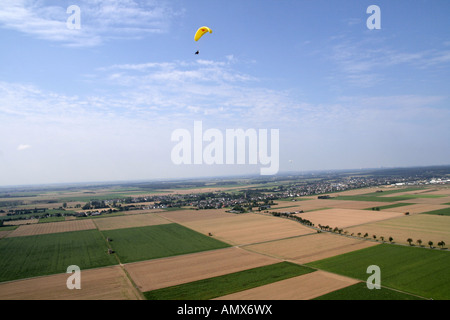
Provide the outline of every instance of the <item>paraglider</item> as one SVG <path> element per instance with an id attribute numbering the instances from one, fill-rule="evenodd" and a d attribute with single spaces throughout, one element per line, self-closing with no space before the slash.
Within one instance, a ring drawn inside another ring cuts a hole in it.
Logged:
<path id="1" fill-rule="evenodd" d="M 212 31 L 209 27 L 205 26 L 201 27 L 200 27 L 195 34 L 194 39 L 197 42 L 201 38 L 207 33 L 212 33 Z M 198 50 L 194 53 L 197 55 L 199 54 L 199 50 Z"/>

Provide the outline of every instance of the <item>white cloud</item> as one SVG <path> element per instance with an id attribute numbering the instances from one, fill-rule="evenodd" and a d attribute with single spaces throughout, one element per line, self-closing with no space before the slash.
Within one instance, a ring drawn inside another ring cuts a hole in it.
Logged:
<path id="1" fill-rule="evenodd" d="M 412 95 L 382 96 L 344 96 L 331 103 L 317 104 L 296 101 L 291 92 L 269 89 L 260 82 L 226 81 L 212 81 L 206 84 L 183 78 L 172 87 L 169 80 L 159 82 L 150 76 L 152 72 L 163 72 L 161 65 L 144 71 L 136 72 L 134 67 L 121 69 L 125 75 L 133 76 L 130 83 L 137 86 L 126 86 L 116 83 L 116 94 L 79 97 L 45 91 L 36 86 L 0 82 L 0 116 L 5 124 L 0 127 L 0 136 L 9 138 L 0 142 L 2 150 L 25 150 L 32 145 L 33 161 L 10 152 L 4 154 L 0 168 L 1 183 L 17 184 L 59 179 L 63 181 L 159 178 L 192 172 L 192 167 L 172 168 L 170 160 L 170 131 L 180 128 L 191 130 L 194 120 L 203 120 L 204 128 L 268 128 L 280 129 L 281 155 L 297 169 L 313 169 L 343 165 L 353 166 L 359 163 L 371 163 L 374 154 L 382 155 L 390 161 L 408 161 L 417 157 L 419 148 L 421 154 L 428 154 L 450 139 L 448 131 L 449 111 L 438 107 L 445 104 L 447 97 Z M 197 64 L 173 63 L 169 71 L 198 71 L 204 67 Z M 234 73 L 232 66 L 217 64 L 222 72 Z M 105 77 L 121 68 L 117 67 L 99 73 Z M 211 168 L 212 175 L 222 168 Z M 445 159 L 445 150 L 437 159 Z"/>
<path id="2" fill-rule="evenodd" d="M 398 76 L 398 74 L 393 74 L 391 70 L 395 67 L 400 67 L 415 68 L 416 71 L 433 68 L 450 67 L 450 51 L 442 49 L 431 49 L 421 50 L 414 52 L 404 52 L 398 49 L 391 49 L 386 43 L 385 39 L 378 39 L 375 44 L 372 38 L 356 42 L 341 37 L 332 40 L 340 42 L 331 46 L 331 53 L 326 57 L 336 65 L 333 78 L 342 77 L 350 84 L 360 87 L 371 87 L 382 82 L 386 81 L 386 76 L 393 77 Z"/>
<path id="3" fill-rule="evenodd" d="M 21 151 L 31 148 L 31 146 L 27 144 L 20 144 L 17 148 L 18 151 Z"/>
<path id="4" fill-rule="evenodd" d="M 45 0 L 41 1 L 35 0 L 0 1 L 0 27 L 11 29 L 42 39 L 62 43 L 69 46 L 95 46 L 114 38 L 139 38 L 150 33 L 166 33 L 173 18 L 179 14 L 166 5 L 153 1 L 115 0 L 81 0 L 76 2 L 81 11 L 81 30 L 68 30 L 66 23 L 70 15 L 66 11 L 69 6 L 74 4 L 73 1 L 64 0 L 55 5 L 51 1 Z"/>

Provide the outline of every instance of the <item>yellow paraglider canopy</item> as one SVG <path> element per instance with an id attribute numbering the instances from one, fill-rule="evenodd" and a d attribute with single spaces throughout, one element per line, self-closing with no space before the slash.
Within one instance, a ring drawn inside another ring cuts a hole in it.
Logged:
<path id="1" fill-rule="evenodd" d="M 203 26 L 204 27 L 200 27 L 197 31 L 195 35 L 194 40 L 197 41 L 205 34 L 209 32 L 210 33 L 212 33 L 212 31 L 209 27 Z"/>

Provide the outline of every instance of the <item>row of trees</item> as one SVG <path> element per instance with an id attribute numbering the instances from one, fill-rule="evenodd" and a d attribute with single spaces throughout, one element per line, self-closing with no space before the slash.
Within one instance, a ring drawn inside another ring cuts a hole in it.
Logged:
<path id="1" fill-rule="evenodd" d="M 443 241 L 441 241 L 436 244 L 443 249 L 443 247 L 444 247 L 446 243 Z M 422 242 L 424 242 L 420 239 L 419 239 L 415 242 L 420 246 L 422 246 Z M 413 242 L 413 239 L 409 238 L 408 237 L 407 241 L 409 244 L 411 246 Z M 431 249 L 434 243 L 432 241 L 428 241 L 428 245 L 429 245 Z"/>
<path id="2" fill-rule="evenodd" d="M 282 217 L 291 219 L 296 221 L 304 225 L 309 226 L 314 226 L 314 225 L 310 220 L 304 219 L 298 216 L 296 216 L 290 213 L 275 212 L 271 212 L 272 215 L 278 217 Z"/>
<path id="3" fill-rule="evenodd" d="M 333 228 L 328 225 L 324 226 L 320 224 L 317 226 L 322 230 L 342 234 L 348 235 L 348 231 L 344 231 L 343 229 L 337 228 L 338 227 Z M 360 232 L 356 234 L 359 237 L 368 238 L 369 234 L 367 233 L 363 234 Z M 444 241 L 441 241 L 436 244 L 443 249 L 446 244 Z M 423 240 L 419 239 L 415 242 L 420 246 L 422 246 Z M 413 239 L 408 237 L 407 241 L 411 246 L 413 242 Z M 433 241 L 428 241 L 428 245 L 432 248 L 434 244 Z M 383 242 L 385 241 L 385 237 L 380 235 L 379 239 Z M 394 239 L 390 236 L 388 239 L 390 243 L 392 243 Z M 372 235 L 373 239 L 377 241 L 377 237 L 376 235 Z M 355 236 L 355 234 L 351 232 L 350 236 Z"/>

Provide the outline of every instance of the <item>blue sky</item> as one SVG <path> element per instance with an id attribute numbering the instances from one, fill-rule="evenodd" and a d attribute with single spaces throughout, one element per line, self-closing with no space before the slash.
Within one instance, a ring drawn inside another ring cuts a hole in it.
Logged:
<path id="1" fill-rule="evenodd" d="M 280 171 L 297 171 L 450 164 L 450 138 L 450 3 L 446 0 L 421 1 L 345 0 L 276 0 L 207 1 L 201 0 L 142 1 L 138 0 L 3 0 L 0 4 L 0 185 L 35 184 L 43 183 L 176 178 L 259 173 L 259 165 L 174 165 L 171 160 L 171 133 L 178 128 L 193 130 L 194 121 L 202 121 L 204 129 L 280 129 Z M 379 5 L 381 12 L 381 30 L 369 30 L 366 25 L 369 5 Z M 71 5 L 80 6 L 81 30 L 67 29 L 67 8 Z M 195 31 L 204 24 L 214 31 L 197 42 L 193 41 Z"/>

